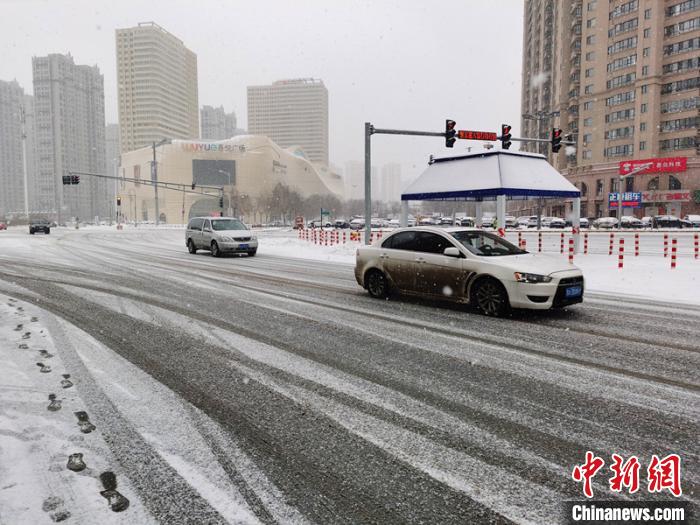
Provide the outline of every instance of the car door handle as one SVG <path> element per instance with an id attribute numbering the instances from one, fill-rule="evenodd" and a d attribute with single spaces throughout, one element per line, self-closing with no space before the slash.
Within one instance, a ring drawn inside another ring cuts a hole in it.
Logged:
<path id="1" fill-rule="evenodd" d="M 421 257 L 417 257 L 415 260 L 415 262 L 422 263 L 426 262 L 425 261 L 425 259 Z"/>
<path id="2" fill-rule="evenodd" d="M 389 255 L 385 254 L 380 254 L 379 258 L 382 259 L 389 259 Z"/>

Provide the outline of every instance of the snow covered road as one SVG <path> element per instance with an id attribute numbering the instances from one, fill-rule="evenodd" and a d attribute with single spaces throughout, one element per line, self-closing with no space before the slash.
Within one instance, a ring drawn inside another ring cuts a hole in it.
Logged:
<path id="1" fill-rule="evenodd" d="M 0 237 L 0 292 L 3 320 L 0 330 L 3 404 L 0 421 L 0 523 L 51 523 L 51 513 L 40 509 L 46 498 L 59 497 L 72 522 L 177 523 L 429 523 L 488 522 L 551 523 L 559 521 L 565 500 L 582 498 L 580 486 L 571 480 L 571 471 L 590 449 L 609 461 L 611 454 L 637 455 L 645 465 L 651 456 L 678 453 L 683 459 L 683 497 L 698 504 L 698 436 L 700 428 L 700 308 L 594 294 L 583 305 L 549 313 L 518 313 L 510 319 L 488 319 L 465 308 L 407 300 L 373 301 L 355 284 L 351 265 L 274 255 L 263 240 L 257 257 L 212 259 L 208 254 L 188 255 L 179 230 L 71 231 L 58 229 L 45 237 L 12 230 Z M 110 510 L 97 474 L 112 470 L 131 506 L 118 514 Z M 76 386 L 59 411 L 49 413 L 41 400 L 57 389 L 45 378 L 69 373 Z M 95 473 L 75 480 L 56 458 L 82 451 Z M 14 465 L 11 458 L 39 428 L 45 436 L 33 453 L 37 460 Z M 594 490 L 603 498 L 663 499 L 665 494 L 610 494 L 606 475 L 595 479 Z M 93 434 L 70 436 L 75 411 L 86 410 L 97 429 Z M 55 364 L 52 373 L 40 373 L 35 353 L 47 348 L 48 339 Z M 38 325 L 25 342 L 14 328 L 19 322 Z M 19 320 L 18 308 L 38 321 Z M 24 490 L 37 492 L 19 500 Z"/>

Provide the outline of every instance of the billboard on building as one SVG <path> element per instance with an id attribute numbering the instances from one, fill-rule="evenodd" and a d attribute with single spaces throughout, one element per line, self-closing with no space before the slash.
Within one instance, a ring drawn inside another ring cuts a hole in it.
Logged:
<path id="1" fill-rule="evenodd" d="M 192 167 L 193 181 L 195 185 L 216 186 L 236 185 L 236 165 L 234 160 L 220 160 L 198 159 L 192 159 Z"/>

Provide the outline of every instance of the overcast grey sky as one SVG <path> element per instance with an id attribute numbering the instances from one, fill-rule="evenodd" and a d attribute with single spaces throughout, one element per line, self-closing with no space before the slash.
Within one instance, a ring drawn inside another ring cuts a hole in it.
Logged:
<path id="1" fill-rule="evenodd" d="M 142 21 L 154 21 L 181 39 L 198 57 L 200 105 L 221 105 L 237 113 L 240 127 L 246 127 L 246 86 L 288 78 L 321 77 L 330 92 L 330 162 L 342 167 L 347 160 L 363 160 L 363 123 L 370 120 L 375 126 L 442 131 L 445 117 L 455 119 L 460 129 L 498 131 L 501 123 L 511 123 L 515 132 L 519 130 L 523 0 L 399 0 L 346 1 L 334 0 L 253 0 L 249 1 L 201 0 L 196 1 L 0 0 L 0 80 L 16 79 L 31 94 L 31 56 L 70 52 L 78 64 L 98 65 L 105 78 L 106 122 L 117 122 L 117 102 L 114 28 L 133 26 Z M 441 139 L 376 136 L 373 140 L 373 163 L 402 162 L 405 179 L 421 173 L 430 154 L 449 153 Z M 453 152 L 477 143 L 458 141 Z"/>

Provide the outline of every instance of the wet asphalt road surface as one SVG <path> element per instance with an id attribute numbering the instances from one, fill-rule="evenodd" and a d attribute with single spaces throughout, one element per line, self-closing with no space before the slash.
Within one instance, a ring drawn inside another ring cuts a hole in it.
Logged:
<path id="1" fill-rule="evenodd" d="M 187 254 L 180 231 L 105 232 L 56 230 L 51 236 L 32 238 L 29 251 L 13 243 L 0 254 L 0 291 L 37 306 L 83 332 L 170 391 L 189 416 L 188 423 L 239 492 L 251 514 L 264 523 L 551 523 L 561 521 L 564 500 L 582 499 L 581 486 L 571 480 L 571 470 L 591 450 L 610 462 L 611 453 L 639 457 L 644 469 L 652 455 L 680 454 L 683 461 L 683 498 L 697 503 L 699 480 L 700 307 L 677 307 L 673 305 L 589 294 L 584 304 L 553 312 L 518 312 L 508 319 L 489 319 L 466 307 L 399 299 L 374 301 L 354 281 L 352 266 L 271 256 L 212 258 L 208 253 Z M 171 465 L 81 365 L 79 357 L 67 355 L 83 385 L 83 396 L 118 463 L 121 475 L 128 476 L 151 514 L 162 523 L 226 523 L 211 494 Z M 606 473 L 595 478 L 594 489 L 601 498 L 669 499 L 667 494 L 614 495 L 608 490 Z"/>

